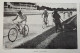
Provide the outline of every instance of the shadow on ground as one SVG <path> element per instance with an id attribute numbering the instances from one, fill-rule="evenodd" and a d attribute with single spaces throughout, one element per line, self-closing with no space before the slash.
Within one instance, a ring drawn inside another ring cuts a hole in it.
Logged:
<path id="1" fill-rule="evenodd" d="M 74 31 L 67 31 L 63 33 L 63 32 L 59 34 L 56 38 L 54 38 L 50 44 L 45 48 L 50 49 L 77 49 L 77 31 L 76 30 Z"/>

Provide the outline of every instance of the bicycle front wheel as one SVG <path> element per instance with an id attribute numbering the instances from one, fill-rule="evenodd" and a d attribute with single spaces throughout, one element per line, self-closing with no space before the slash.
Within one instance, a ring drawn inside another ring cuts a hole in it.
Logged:
<path id="1" fill-rule="evenodd" d="M 18 33 L 17 32 L 16 28 L 11 28 L 8 33 L 8 37 L 9 41 L 14 42 L 17 38 Z"/>

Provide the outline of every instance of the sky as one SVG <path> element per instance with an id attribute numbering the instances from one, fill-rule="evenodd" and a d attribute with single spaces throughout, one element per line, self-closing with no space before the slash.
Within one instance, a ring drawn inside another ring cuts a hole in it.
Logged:
<path id="1" fill-rule="evenodd" d="M 77 8 L 77 4 L 75 3 L 35 3 L 40 6 L 45 6 L 53 8 Z"/>

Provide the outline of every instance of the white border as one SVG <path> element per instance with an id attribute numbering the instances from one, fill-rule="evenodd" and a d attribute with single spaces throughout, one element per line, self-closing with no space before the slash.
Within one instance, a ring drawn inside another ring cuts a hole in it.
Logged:
<path id="1" fill-rule="evenodd" d="M 79 34 L 80 36 L 79 30 L 80 32 L 80 26 L 79 28 L 80 24 L 80 20 L 79 22 L 80 18 L 80 9 L 79 11 L 80 7 L 80 3 L 79 5 L 80 1 L 80 0 L 0 0 L 0 53 L 80 53 L 80 38 Z M 26 2 L 24 1 L 29 2 L 41 2 L 46 3 L 44 2 L 49 3 L 77 3 L 77 16 L 78 14 L 77 19 L 77 25 L 78 31 L 77 35 L 78 39 L 77 37 L 78 41 L 78 49 L 4 49 L 3 46 L 3 9 L 4 11 L 3 6 L 4 6 L 3 3 L 6 2 L 13 2 L 11 1 L 15 2 L 13 1 L 18 2 Z"/>

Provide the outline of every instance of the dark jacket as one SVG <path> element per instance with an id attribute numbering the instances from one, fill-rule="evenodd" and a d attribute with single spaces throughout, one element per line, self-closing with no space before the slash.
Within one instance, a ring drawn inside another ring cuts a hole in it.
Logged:
<path id="1" fill-rule="evenodd" d="M 53 18 L 56 20 L 60 18 L 60 16 L 56 11 L 53 15 Z"/>

